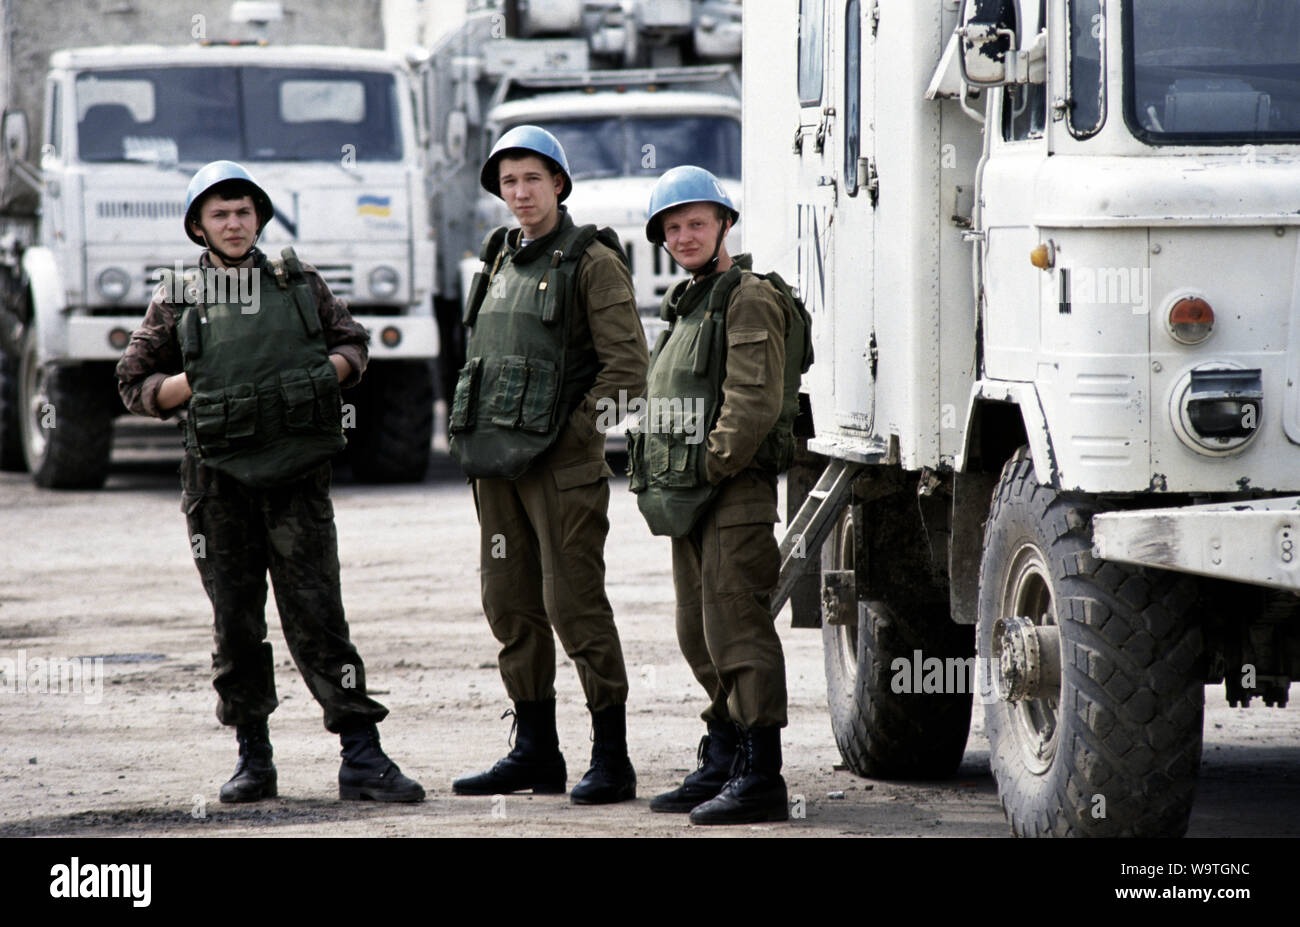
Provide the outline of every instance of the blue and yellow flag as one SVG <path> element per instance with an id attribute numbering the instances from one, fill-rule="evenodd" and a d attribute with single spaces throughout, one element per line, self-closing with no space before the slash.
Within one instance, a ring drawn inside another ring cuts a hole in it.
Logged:
<path id="1" fill-rule="evenodd" d="M 388 217 L 391 213 L 391 197 L 362 194 L 357 198 L 357 215 L 367 215 L 381 217 Z"/>

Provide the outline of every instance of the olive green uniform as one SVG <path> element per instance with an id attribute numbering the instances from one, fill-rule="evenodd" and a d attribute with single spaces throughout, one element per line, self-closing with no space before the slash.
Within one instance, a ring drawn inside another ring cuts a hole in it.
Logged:
<path id="1" fill-rule="evenodd" d="M 566 329 L 565 360 L 554 442 L 516 478 L 479 478 L 473 482 L 481 529 L 482 603 L 492 632 L 500 643 L 499 666 L 508 696 L 517 703 L 555 699 L 555 634 L 575 664 L 591 711 L 626 703 L 628 686 L 623 654 L 604 584 L 604 546 L 608 530 L 609 469 L 604 457 L 604 435 L 595 426 L 603 405 L 644 394 L 648 355 L 629 272 L 618 254 L 594 240 L 577 261 L 574 296 L 562 318 Z M 495 285 L 508 284 L 513 276 L 554 253 L 547 247 L 574 225 L 564 209 L 555 231 L 521 250 L 516 229 L 507 236 L 502 260 L 496 264 L 486 299 L 490 304 Z M 524 354 L 507 346 L 502 354 Z M 508 305 L 495 311 L 516 311 Z"/>
<path id="2" fill-rule="evenodd" d="M 779 556 L 773 525 L 778 519 L 775 470 L 755 463 L 755 458 L 781 414 L 789 313 L 774 288 L 754 275 L 744 274 L 725 302 L 726 351 L 718 418 L 702 444 L 704 475 L 717 492 L 689 532 L 672 540 L 677 635 L 682 652 L 711 701 L 701 717 L 707 722 L 733 722 L 747 728 L 786 725 L 787 696 L 783 652 L 770 610 L 770 595 L 779 575 Z M 704 311 L 713 288 L 724 275 L 717 273 L 699 282 L 684 281 L 671 290 L 668 299 L 680 319 Z"/>

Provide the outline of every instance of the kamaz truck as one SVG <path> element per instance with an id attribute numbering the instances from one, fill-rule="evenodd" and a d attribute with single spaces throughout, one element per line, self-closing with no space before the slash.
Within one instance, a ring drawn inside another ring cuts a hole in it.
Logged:
<path id="1" fill-rule="evenodd" d="M 0 466 L 30 470 L 39 486 L 99 487 L 107 477 L 115 419 L 122 411 L 112 372 L 159 280 L 159 271 L 196 258 L 181 226 L 186 184 L 198 166 L 225 158 L 243 163 L 269 193 L 276 210 L 258 245 L 274 258 L 287 245 L 316 266 L 332 290 L 371 333 L 370 365 L 361 387 L 344 395 L 350 462 L 357 478 L 376 480 L 419 480 L 427 467 L 433 425 L 433 360 L 439 350 L 431 303 L 435 252 L 425 200 L 422 107 L 408 62 L 382 50 L 279 43 L 278 38 L 325 43 L 347 36 L 377 44 L 378 3 L 322 3 L 284 23 L 279 4 L 237 3 L 206 15 L 180 3 L 60 16 L 56 5 L 6 2 L 3 7 L 6 91 L 0 253 Z M 92 36 L 109 44 L 66 48 Z"/>
<path id="2" fill-rule="evenodd" d="M 1300 2 L 1275 0 L 777 0 L 744 20 L 746 238 L 756 265 L 794 279 L 812 315 L 816 362 L 803 382 L 813 420 L 789 483 L 790 515 L 775 606 L 790 599 L 795 627 L 821 627 L 833 734 L 848 768 L 859 775 L 900 779 L 950 776 L 962 761 L 975 702 L 983 709 L 992 770 L 1010 827 L 1018 835 L 1181 835 L 1189 823 L 1201 753 L 1205 686 L 1222 684 L 1230 704 L 1283 707 L 1300 666 L 1300 54 Z"/>

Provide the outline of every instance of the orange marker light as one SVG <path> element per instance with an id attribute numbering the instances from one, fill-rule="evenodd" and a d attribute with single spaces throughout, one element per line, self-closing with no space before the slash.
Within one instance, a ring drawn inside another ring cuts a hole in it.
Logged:
<path id="1" fill-rule="evenodd" d="M 402 341 L 402 334 L 399 328 L 388 326 L 383 329 L 381 333 L 381 341 L 385 347 L 394 348 Z"/>
<path id="2" fill-rule="evenodd" d="M 1197 344 L 1209 337 L 1214 325 L 1214 312 L 1208 303 L 1202 297 L 1184 297 L 1176 302 L 1170 310 L 1169 325 L 1172 336 L 1182 344 Z"/>

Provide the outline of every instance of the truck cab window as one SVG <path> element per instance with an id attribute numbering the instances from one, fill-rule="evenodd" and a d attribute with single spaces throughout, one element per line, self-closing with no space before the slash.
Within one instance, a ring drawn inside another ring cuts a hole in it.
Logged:
<path id="1" fill-rule="evenodd" d="M 861 101 L 861 27 L 860 0 L 847 0 L 845 18 L 844 155 L 844 190 L 851 196 L 856 195 L 858 189 L 857 176 L 857 165 L 860 149 Z"/>
<path id="2" fill-rule="evenodd" d="M 798 94 L 801 106 L 816 106 L 821 104 L 823 81 L 825 0 L 800 0 L 798 27 L 799 31 L 798 52 Z"/>
<path id="3" fill-rule="evenodd" d="M 1077 138 L 1086 138 L 1099 131 L 1105 119 L 1104 44 L 1104 23 L 1100 0 L 1075 0 L 1070 4 L 1068 22 L 1069 78 L 1069 98 L 1068 121 L 1070 130 Z"/>
<path id="4" fill-rule="evenodd" d="M 62 152 L 61 135 L 61 88 L 59 84 L 52 82 L 51 87 L 50 104 L 47 125 L 47 132 L 46 143 L 48 152 L 56 158 L 60 157 Z"/>
<path id="5" fill-rule="evenodd" d="M 1152 144 L 1188 143 L 1239 144 L 1250 142 L 1293 142 L 1300 139 L 1300 4 L 1293 0 L 1181 0 L 1176 5 L 1170 1 L 1123 6 L 1125 61 L 1125 119 L 1136 136 Z"/>
<path id="6" fill-rule="evenodd" d="M 1002 106 L 1002 134 L 1005 141 L 1017 141 L 1043 137 L 1046 121 L 1047 88 L 1045 84 L 1011 85 L 1004 88 Z M 1040 0 L 1037 18 L 1026 24 L 1029 28 L 1022 28 L 1018 21 L 1014 25 L 1018 48 L 1028 44 L 1046 21 L 1046 0 Z M 1016 20 L 1015 12 L 1016 4 L 1004 4 L 1004 10 L 1008 10 L 1012 21 Z"/>

